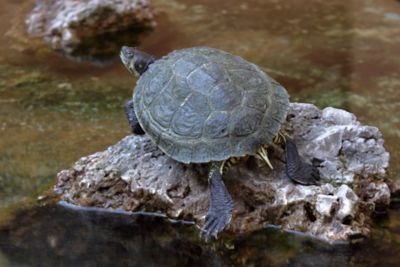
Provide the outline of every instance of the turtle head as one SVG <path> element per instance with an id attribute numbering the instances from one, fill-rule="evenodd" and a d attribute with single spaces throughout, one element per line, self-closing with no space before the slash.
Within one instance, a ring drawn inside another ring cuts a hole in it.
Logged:
<path id="1" fill-rule="evenodd" d="M 122 61 L 125 66 L 129 71 L 130 72 L 135 74 L 135 76 L 139 76 L 145 72 L 150 64 L 154 62 L 154 57 L 133 47 L 123 46 L 121 49 L 120 53 L 120 57 Z"/>

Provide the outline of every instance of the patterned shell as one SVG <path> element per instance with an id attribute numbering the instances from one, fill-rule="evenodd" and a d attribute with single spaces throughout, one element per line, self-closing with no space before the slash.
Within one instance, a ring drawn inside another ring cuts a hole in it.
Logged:
<path id="1" fill-rule="evenodd" d="M 163 152 L 178 161 L 186 163 L 194 162 L 198 163 L 224 160 L 233 156 L 254 155 L 261 144 L 268 144 L 277 133 L 286 117 L 289 103 L 287 92 L 282 86 L 266 74 L 255 65 L 239 57 L 217 49 L 204 47 L 195 47 L 181 50 L 177 50 L 154 62 L 138 81 L 133 96 L 135 110 L 140 124 L 144 130 Z"/>

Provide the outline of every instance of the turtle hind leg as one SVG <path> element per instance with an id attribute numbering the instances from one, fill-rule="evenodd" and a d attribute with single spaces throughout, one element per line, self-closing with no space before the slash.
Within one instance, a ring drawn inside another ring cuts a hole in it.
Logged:
<path id="1" fill-rule="evenodd" d="M 127 102 L 125 106 L 125 112 L 129 123 L 131 127 L 133 133 L 138 135 L 142 135 L 145 133 L 141 127 L 136 116 L 136 114 L 134 110 L 133 101 L 131 100 Z"/>
<path id="2" fill-rule="evenodd" d="M 297 148 L 293 140 L 286 138 L 285 148 L 286 162 L 286 171 L 289 178 L 298 183 L 306 185 L 315 185 L 319 183 L 320 177 L 318 169 L 314 166 L 310 164 L 303 162 L 303 161 L 298 153 Z"/>
<path id="3" fill-rule="evenodd" d="M 232 215 L 233 205 L 233 201 L 228 191 L 223 182 L 222 177 L 223 163 L 213 163 L 210 170 L 209 175 L 209 186 L 211 198 L 209 208 L 205 218 L 205 222 L 201 232 L 202 237 L 205 237 L 206 241 L 207 239 L 212 236 L 216 239 L 218 234 L 228 225 L 231 219 Z"/>

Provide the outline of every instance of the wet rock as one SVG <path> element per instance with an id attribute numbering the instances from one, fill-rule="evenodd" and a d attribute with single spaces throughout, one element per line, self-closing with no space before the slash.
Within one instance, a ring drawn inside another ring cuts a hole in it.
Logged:
<path id="1" fill-rule="evenodd" d="M 145 29 L 153 27 L 155 25 L 153 8 L 148 0 L 86 0 L 82 1 L 68 0 L 38 0 L 34 8 L 27 18 L 26 21 L 28 29 L 28 33 L 34 36 L 43 37 L 45 41 L 49 43 L 53 49 L 60 50 L 70 55 L 97 56 L 105 54 L 116 54 L 120 46 L 119 42 L 128 41 L 123 32 L 133 37 Z"/>
<path id="2" fill-rule="evenodd" d="M 387 180 L 390 191 L 392 197 L 400 198 L 400 181 L 398 180 Z"/>
<path id="3" fill-rule="evenodd" d="M 380 207 L 388 206 L 390 199 L 390 190 L 385 181 L 389 181 L 386 171 L 388 165 L 389 155 L 384 148 L 382 136 L 377 128 L 360 124 L 354 115 L 343 110 L 328 108 L 321 110 L 310 104 L 292 103 L 284 127 L 288 134 L 292 135 L 299 148 L 299 153 L 308 161 L 318 161 L 322 180 L 320 186 L 306 186 L 294 184 L 286 175 L 282 151 L 273 151 L 271 158 L 274 167 L 273 171 L 257 160 L 252 159 L 232 167 L 225 175 L 225 183 L 235 202 L 233 217 L 226 232 L 243 233 L 261 228 L 268 224 L 280 225 L 285 230 L 305 232 L 330 242 L 368 236 L 370 232 L 371 222 L 370 218 L 379 202 Z M 173 218 L 194 219 L 198 225 L 202 225 L 209 201 L 207 178 L 208 164 L 195 164 L 185 165 L 172 160 L 155 147 L 147 136 L 132 136 L 126 137 L 106 150 L 80 159 L 71 169 L 62 171 L 58 175 L 58 182 L 55 189 L 61 195 L 63 200 L 80 206 L 108 207 L 133 211 L 144 210 L 162 212 Z"/>

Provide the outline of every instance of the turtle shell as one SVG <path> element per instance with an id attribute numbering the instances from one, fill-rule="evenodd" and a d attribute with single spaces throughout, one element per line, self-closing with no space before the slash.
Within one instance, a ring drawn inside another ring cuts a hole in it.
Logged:
<path id="1" fill-rule="evenodd" d="M 198 163 L 224 160 L 233 156 L 254 155 L 261 144 L 268 144 L 277 133 L 286 117 L 289 104 L 288 94 L 284 88 L 255 65 L 239 57 L 217 49 L 204 47 L 195 47 L 175 51 L 151 64 L 148 69 L 138 80 L 133 96 L 134 108 L 140 124 L 144 130 L 163 152 L 178 161 L 186 163 L 194 162 Z"/>

